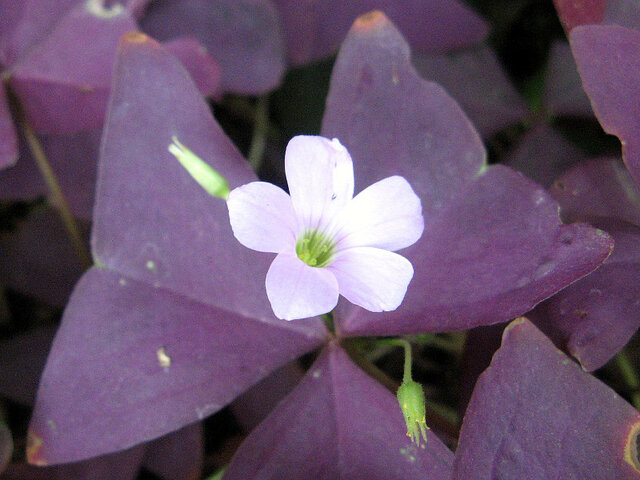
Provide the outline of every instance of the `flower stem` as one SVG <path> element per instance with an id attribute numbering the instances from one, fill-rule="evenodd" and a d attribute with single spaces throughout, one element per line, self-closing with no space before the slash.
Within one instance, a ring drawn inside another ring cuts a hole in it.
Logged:
<path id="1" fill-rule="evenodd" d="M 411 367 L 412 365 L 412 357 L 411 344 L 407 340 L 400 338 L 390 338 L 388 339 L 382 339 L 377 342 L 380 343 L 396 346 L 400 346 L 404 348 L 405 352 L 403 382 L 408 382 L 412 381 Z"/>
<path id="2" fill-rule="evenodd" d="M 91 257 L 84 241 L 77 223 L 72 213 L 68 202 L 62 190 L 58 179 L 45 153 L 41 143 L 32 128 L 28 123 L 23 113 L 20 111 L 20 123 L 28 146 L 36 162 L 38 168 L 47 186 L 54 204 L 70 238 L 77 254 L 84 267 L 89 268 L 92 263 Z"/>
<path id="3" fill-rule="evenodd" d="M 640 380 L 634 367 L 627 354 L 626 350 L 622 350 L 616 357 L 616 363 L 625 382 L 631 390 L 631 401 L 636 409 L 640 409 Z"/>
<path id="4" fill-rule="evenodd" d="M 268 119 L 268 112 L 269 102 L 267 96 L 263 96 L 258 99 L 255 107 L 254 122 L 254 126 L 250 149 L 248 153 L 248 161 L 254 171 L 257 172 L 261 166 L 266 144 L 266 140 L 269 126 Z"/>

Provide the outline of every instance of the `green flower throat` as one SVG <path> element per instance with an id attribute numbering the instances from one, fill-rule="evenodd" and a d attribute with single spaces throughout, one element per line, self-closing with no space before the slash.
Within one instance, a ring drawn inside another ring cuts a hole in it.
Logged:
<path id="1" fill-rule="evenodd" d="M 326 266 L 332 262 L 336 246 L 333 240 L 317 230 L 309 230 L 304 232 L 298 239 L 296 243 L 296 253 L 298 257 L 309 266 L 321 268 Z"/>

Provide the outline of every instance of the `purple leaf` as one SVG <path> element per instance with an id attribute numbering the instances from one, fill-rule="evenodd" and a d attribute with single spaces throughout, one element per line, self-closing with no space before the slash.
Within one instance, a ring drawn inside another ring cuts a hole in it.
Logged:
<path id="1" fill-rule="evenodd" d="M 31 47 L 35 45 L 49 34 L 63 15 L 82 0 L 57 0 L 54 4 L 49 0 L 23 0 L 19 2 L 12 0 L 0 0 L 0 66 L 7 67 L 14 64 L 17 60 L 25 55 Z"/>
<path id="2" fill-rule="evenodd" d="M 106 270 L 92 268 L 81 280 L 72 296 L 55 340 L 42 378 L 30 427 L 30 438 L 34 448 L 29 451 L 29 462 L 45 464 L 74 461 L 129 447 L 152 439 L 202 419 L 220 409 L 253 384 L 281 365 L 316 347 L 322 339 L 300 323 L 281 322 L 274 324 L 251 319 L 203 304 L 164 289 L 145 284 Z"/>
<path id="3" fill-rule="evenodd" d="M 13 451 L 13 440 L 10 431 L 4 422 L 0 421 L 0 473 L 4 472 L 11 459 Z"/>
<path id="4" fill-rule="evenodd" d="M 575 166 L 565 173 L 554 182 L 550 192 L 562 207 L 562 216 L 570 219 L 594 217 L 613 217 L 640 226 L 640 189 L 620 160 L 608 159 L 596 159 L 583 162 Z"/>
<path id="5" fill-rule="evenodd" d="M 339 303 L 338 327 L 342 335 L 380 335 L 461 329 L 504 321 L 530 310 L 534 305 L 597 267 L 611 251 L 611 239 L 605 234 L 582 224 L 563 226 L 558 218 L 557 205 L 543 189 L 504 166 L 485 166 L 485 152 L 479 137 L 454 101 L 438 86 L 420 79 L 410 64 L 408 46 L 383 14 L 372 14 L 360 18 L 355 24 L 340 53 L 334 70 L 323 127 L 324 136 L 340 138 L 354 159 L 356 191 L 384 177 L 396 174 L 404 176 L 421 198 L 426 230 L 417 244 L 399 252 L 413 263 L 415 274 L 403 303 L 394 313 L 374 314 Z"/>
<path id="6" fill-rule="evenodd" d="M 60 184 L 73 213 L 79 218 L 87 221 L 91 219 L 93 206 L 98 154 L 101 131 L 93 130 L 69 135 L 43 135 L 39 136 L 43 148 Z M 42 195 L 46 195 L 48 191 L 31 153 L 22 140 L 21 147 L 21 157 L 15 166 L 0 172 L 0 198 L 11 200 L 32 200 Z"/>
<path id="7" fill-rule="evenodd" d="M 640 5 L 634 0 L 584 0 L 580 1 L 566 0 L 554 0 L 555 5 L 560 18 L 567 33 L 575 27 L 580 25 L 589 24 L 613 24 L 637 29 L 640 28 Z"/>
<path id="8" fill-rule="evenodd" d="M 103 138 L 93 236 L 93 252 L 99 266 L 90 270 L 78 284 L 67 308 L 44 373 L 31 425 L 31 436 L 38 448 L 30 451 L 30 460 L 50 463 L 77 460 L 132 446 L 195 422 L 218 410 L 273 370 L 322 343 L 327 331 L 319 320 L 310 319 L 293 324 L 275 319 L 263 291 L 269 258 L 246 250 L 233 239 L 225 203 L 206 194 L 166 149 L 174 135 L 223 174 L 233 187 L 256 177 L 210 115 L 208 107 L 181 65 L 156 43 L 141 33 L 125 35 L 115 69 L 115 80 Z"/>
<path id="9" fill-rule="evenodd" d="M 316 61 L 335 52 L 343 41 L 351 25 L 358 16 L 374 10 L 380 10 L 391 19 L 406 36 L 414 49 L 420 51 L 442 52 L 470 46 L 482 40 L 487 35 L 488 27 L 485 21 L 464 4 L 456 0 L 361 0 L 342 2 L 333 0 L 321 2 L 302 2 L 294 0 L 273 0 L 282 14 L 289 59 L 295 65 Z"/>
<path id="10" fill-rule="evenodd" d="M 617 26 L 582 26 L 574 29 L 570 36 L 571 45 L 586 92 L 590 98 L 596 115 L 605 131 L 619 137 L 622 143 L 623 158 L 636 182 L 640 182 L 640 138 L 638 134 L 640 127 L 640 109 L 633 100 L 640 95 L 640 32 Z"/>
<path id="11" fill-rule="evenodd" d="M 188 71 L 195 84 L 203 95 L 208 97 L 218 94 L 220 89 L 221 73 L 218 64 L 210 57 L 205 48 L 194 37 L 180 37 L 165 43 L 164 47 L 182 63 Z"/>
<path id="12" fill-rule="evenodd" d="M 3 340 L 0 344 L 0 395 L 27 406 L 32 406 L 35 401 L 36 392 L 38 385 L 54 335 L 55 329 L 51 327 L 44 327 L 32 330 L 24 334 Z"/>
<path id="13" fill-rule="evenodd" d="M 582 84 L 568 42 L 558 41 L 553 44 L 549 55 L 549 59 L 545 75 L 545 86 L 543 96 L 543 103 L 547 112 L 553 115 L 584 116 L 592 116 L 593 114 L 589 100 L 582 88 Z"/>
<path id="14" fill-rule="evenodd" d="M 84 269 L 57 212 L 47 208 L 32 212 L 26 219 L 17 223 L 16 230 L 6 231 L 0 233 L 0 270 L 0 282 L 5 286 L 30 295 L 51 305 L 64 306 L 68 299 L 74 285 L 80 277 Z M 88 243 L 89 225 L 78 222 Z"/>
<path id="15" fill-rule="evenodd" d="M 193 480 L 200 479 L 203 463 L 203 434 L 202 423 L 196 423 L 158 439 L 148 445 L 144 460 L 144 466 L 149 470 L 164 480 Z"/>
<path id="16" fill-rule="evenodd" d="M 100 15 L 92 10 L 83 2 L 66 15 L 47 38 L 16 64 L 12 70 L 10 82 L 21 102 L 30 123 L 36 130 L 46 133 L 71 133 L 81 130 L 96 128 L 102 125 L 111 81 L 114 53 L 120 36 L 127 31 L 136 30 L 135 21 L 124 11 L 115 15 Z M 64 98 L 64 109 L 60 103 Z"/>
<path id="17" fill-rule="evenodd" d="M 637 479 L 640 472 L 636 449 L 640 414 L 623 400 L 612 390 L 581 369 L 554 347 L 552 343 L 526 319 L 517 319 L 506 329 L 501 347 L 494 356 L 491 364 L 478 381 L 463 423 L 456 455 L 452 480 L 474 480 L 503 478 L 535 480 L 560 479 Z M 633 445 L 632 451 L 626 451 L 630 441 Z"/>
<path id="18" fill-rule="evenodd" d="M 433 433 L 428 432 L 428 442 L 417 448 L 406 435 L 406 427 L 397 400 L 393 394 L 358 368 L 337 344 L 329 344 L 296 388 L 243 443 L 225 472 L 225 480 L 240 479 L 244 480 L 274 478 L 285 480 L 307 478 L 323 480 L 348 479 L 353 480 L 379 478 L 392 479 L 432 479 L 444 480 L 449 478 L 452 454 Z"/>
<path id="19" fill-rule="evenodd" d="M 244 94 L 258 94 L 267 92 L 279 84 L 284 68 L 284 49 L 280 35 L 277 11 L 268 0 L 220 0 L 212 2 L 205 0 L 165 0 L 150 3 L 140 23 L 142 30 L 157 39 L 163 41 L 186 35 L 195 36 L 207 49 L 212 58 L 220 65 L 222 76 L 222 90 Z"/>
<path id="20" fill-rule="evenodd" d="M 548 124 L 544 123 L 534 127 L 520 137 L 519 141 L 513 150 L 509 152 L 504 160 L 505 164 L 523 173 L 530 178 L 545 187 L 549 187 L 557 177 L 572 165 L 585 160 L 587 156 Z"/>
<path id="21" fill-rule="evenodd" d="M 135 448 L 114 454 L 100 457 L 85 461 L 48 467 L 36 466 L 21 464 L 11 464 L 3 475 L 3 480 L 135 480 L 138 476 L 138 472 L 145 450 L 144 445 Z"/>
<path id="22" fill-rule="evenodd" d="M 440 84 L 459 104 L 472 121 L 483 137 L 487 137 L 510 125 L 522 121 L 528 114 L 528 108 L 502 69 L 497 58 L 487 45 L 477 48 L 443 54 L 428 53 L 418 54 L 412 58 L 418 72 L 426 79 Z"/>
<path id="23" fill-rule="evenodd" d="M 278 403 L 289 394 L 298 383 L 302 377 L 304 373 L 298 362 L 292 362 L 275 371 L 259 383 L 255 385 L 234 400 L 231 406 L 234 416 L 245 431 L 250 431 L 258 425 Z"/>
<path id="24" fill-rule="evenodd" d="M 557 180 L 551 192 L 561 203 L 563 217 L 585 220 L 607 231 L 614 239 L 615 247 L 611 256 L 594 272 L 571 285 L 537 307 L 530 315 L 543 330 L 559 345 L 567 348 L 570 353 L 579 360 L 584 369 L 591 371 L 601 367 L 621 350 L 640 325 L 640 312 L 638 308 L 638 299 L 640 292 L 637 279 L 640 274 L 640 228 L 637 221 L 640 214 L 640 192 L 621 163 L 608 160 L 599 160 L 578 165 Z"/>
<path id="25" fill-rule="evenodd" d="M 4 88 L 0 88 L 0 170 L 15 164 L 18 157 L 18 142 L 17 133 L 11 115 L 8 104 L 8 100 Z"/>

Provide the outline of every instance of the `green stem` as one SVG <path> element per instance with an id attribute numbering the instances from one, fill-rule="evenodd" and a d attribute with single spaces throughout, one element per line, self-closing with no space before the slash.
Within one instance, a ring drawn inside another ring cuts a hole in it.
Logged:
<path id="1" fill-rule="evenodd" d="M 268 109 L 269 103 L 267 95 L 259 98 L 255 106 L 254 127 L 250 149 L 248 155 L 248 161 L 254 171 L 257 172 L 261 165 L 265 149 L 268 130 L 269 126 L 268 117 Z"/>
<path id="2" fill-rule="evenodd" d="M 404 370 L 403 379 L 403 383 L 410 382 L 412 381 L 412 375 L 411 371 L 412 363 L 412 357 L 411 344 L 407 340 L 400 338 L 393 338 L 391 339 L 384 339 L 380 340 L 380 343 L 384 343 L 392 345 L 399 346 L 403 347 L 405 351 Z"/>
<path id="3" fill-rule="evenodd" d="M 58 179 L 48 159 L 40 142 L 32 128 L 27 122 L 22 112 L 20 112 L 20 123 L 28 146 L 33 156 L 50 193 L 53 202 L 73 244 L 79 259 L 86 268 L 90 267 L 92 263 L 90 254 L 86 247 L 78 225 L 72 213 L 67 200 L 63 193 Z"/>
<path id="4" fill-rule="evenodd" d="M 632 364 L 626 351 L 622 350 L 616 357 L 616 363 L 625 382 L 631 390 L 631 399 L 632 403 L 636 409 L 640 409 L 640 392 L 638 391 L 640 386 L 640 380 L 635 369 Z"/>

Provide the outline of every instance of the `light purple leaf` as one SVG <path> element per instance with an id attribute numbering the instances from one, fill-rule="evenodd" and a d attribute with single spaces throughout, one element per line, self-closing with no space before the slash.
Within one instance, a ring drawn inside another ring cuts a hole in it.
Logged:
<path id="1" fill-rule="evenodd" d="M 34 212 L 17 224 L 15 230 L 0 232 L 0 284 L 32 296 L 51 305 L 63 307 L 68 299 L 74 285 L 80 277 L 84 269 L 78 256 L 57 212 L 52 209 L 45 208 Z M 88 245 L 89 231 L 89 224 L 78 222 Z"/>
<path id="2" fill-rule="evenodd" d="M 619 137 L 622 143 L 623 158 L 636 182 L 640 182 L 640 110 L 635 100 L 640 94 L 640 32 L 617 26 L 581 26 L 574 29 L 570 36 L 571 45 L 583 83 L 584 88 L 591 100 L 594 111 L 605 131 Z"/>
<path id="3" fill-rule="evenodd" d="M 245 480 L 277 478 L 282 480 L 308 478 L 323 480 L 349 479 L 354 480 L 378 478 L 393 479 L 422 479 L 447 480 L 450 475 L 452 454 L 433 433 L 428 432 L 428 442 L 417 448 L 406 435 L 406 427 L 396 397 L 379 383 L 359 369 L 339 346 L 330 343 L 324 350 L 298 386 L 243 443 L 225 472 L 225 480 L 241 479 Z"/>
<path id="4" fill-rule="evenodd" d="M 340 138 L 354 159 L 356 190 L 394 173 L 404 176 L 422 200 L 425 231 L 418 243 L 400 252 L 413 263 L 415 274 L 403 303 L 395 312 L 376 314 L 340 303 L 337 325 L 342 335 L 380 335 L 461 329 L 508 320 L 531 309 L 534 305 L 597 267 L 611 251 L 612 243 L 606 234 L 581 224 L 563 226 L 558 218 L 557 205 L 542 188 L 504 166 L 485 166 L 485 152 L 479 137 L 454 101 L 439 86 L 421 80 L 410 64 L 408 47 L 398 32 L 381 13 L 359 18 L 339 54 L 334 70 L 323 127 L 324 136 Z"/>
<path id="5" fill-rule="evenodd" d="M 7 167 L 14 165 L 18 157 L 18 139 L 17 134 L 9 108 L 8 101 L 4 88 L 0 88 L 0 170 Z"/>
<path id="6" fill-rule="evenodd" d="M 185 1 L 179 0 L 165 0 L 150 3 L 143 17 L 140 21 L 141 29 L 155 38 L 163 41 L 186 35 L 193 35 L 207 48 L 208 52 L 221 68 L 223 90 L 244 94 L 258 94 L 267 92 L 279 84 L 284 68 L 284 46 L 281 38 L 277 11 L 268 0 L 220 0 L 216 1 L 198 0 Z"/>
<path id="7" fill-rule="evenodd" d="M 414 55 L 413 62 L 422 77 L 439 84 L 457 101 L 481 134 L 485 138 L 512 124 L 520 123 L 528 114 L 527 106 L 503 70 L 496 56 L 488 46 L 482 45 L 475 48 L 442 54 L 430 53 L 421 53 Z"/>
<path id="8" fill-rule="evenodd" d="M 21 102 L 28 120 L 35 130 L 45 133 L 70 133 L 102 126 L 111 80 L 113 60 L 119 37 L 127 31 L 136 30 L 136 23 L 125 10 L 114 16 L 99 16 L 84 3 L 70 11 L 60 22 L 49 36 L 13 67 L 10 82 Z"/>
<path id="9" fill-rule="evenodd" d="M 463 3 L 456 0 L 360 0 L 345 2 L 332 0 L 321 2 L 302 2 L 295 0 L 273 0 L 282 14 L 289 60 L 295 65 L 316 61 L 335 52 L 343 41 L 351 25 L 358 16 L 374 10 L 381 10 L 392 20 L 407 37 L 414 50 L 423 51 L 442 52 L 470 46 L 482 40 L 487 35 L 488 27 L 484 20 Z"/>
<path id="10" fill-rule="evenodd" d="M 550 192 L 561 202 L 563 217 L 585 220 L 606 231 L 614 238 L 615 246 L 612 255 L 594 272 L 571 285 L 540 305 L 529 315 L 558 345 L 564 347 L 579 360 L 584 369 L 591 371 L 601 367 L 622 349 L 640 325 L 640 313 L 638 300 L 640 292 L 637 279 L 640 274 L 640 228 L 637 223 L 640 216 L 640 192 L 622 164 L 612 160 L 599 160 L 578 165 L 557 180 Z"/>
<path id="11" fill-rule="evenodd" d="M 543 186 L 549 187 L 557 177 L 574 164 L 579 163 L 586 160 L 586 155 L 582 152 L 548 124 L 544 123 L 534 127 L 521 136 L 516 146 L 506 156 L 503 162 L 510 167 L 516 169 Z"/>
<path id="12" fill-rule="evenodd" d="M 478 381 L 463 423 L 456 455 L 452 480 L 474 480 L 503 478 L 532 480 L 567 479 L 599 480 L 604 479 L 630 480 L 637 479 L 639 474 L 636 444 L 640 422 L 640 414 L 608 387 L 581 369 L 554 347 L 552 343 L 526 319 L 517 319 L 506 329 L 501 347 L 494 356 L 491 364 Z M 634 456 L 635 468 L 627 458 L 628 454 Z M 634 443 L 631 452 L 625 452 L 629 442 Z"/>
<path id="13" fill-rule="evenodd" d="M 585 93 L 568 43 L 557 41 L 552 46 L 545 75 L 545 84 L 543 96 L 543 103 L 547 113 L 552 115 L 583 116 L 592 116 L 593 114 L 589 100 Z"/>
<path id="14" fill-rule="evenodd" d="M 323 343 L 327 331 L 317 318 L 291 323 L 274 318 L 264 292 L 264 278 L 270 258 L 244 248 L 233 238 L 224 201 L 207 195 L 167 150 L 173 135 L 225 176 L 232 187 L 256 178 L 212 117 L 205 102 L 182 66 L 156 43 L 141 33 L 124 36 L 115 70 L 115 81 L 103 138 L 93 236 L 93 253 L 99 266 L 86 273 L 71 298 L 45 370 L 31 425 L 31 436 L 39 448 L 31 451 L 30 460 L 50 463 L 77 460 L 128 447 L 149 440 L 199 420 L 219 409 L 278 367 Z M 57 430 L 52 431 L 49 420 L 56 422 Z"/>

